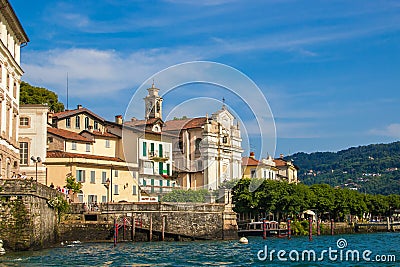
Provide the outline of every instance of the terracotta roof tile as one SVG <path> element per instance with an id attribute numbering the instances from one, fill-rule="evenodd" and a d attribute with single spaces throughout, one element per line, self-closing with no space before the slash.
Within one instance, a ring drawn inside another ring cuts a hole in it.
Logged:
<path id="1" fill-rule="evenodd" d="M 277 167 L 281 167 L 286 166 L 287 162 L 285 160 L 278 158 L 280 159 L 274 159 L 273 161 L 275 162 L 276 166 Z"/>
<path id="2" fill-rule="evenodd" d="M 98 115 L 91 111 L 86 108 L 78 108 L 80 109 L 68 110 L 61 112 L 55 113 L 51 116 L 60 119 L 67 117 L 73 116 L 82 113 L 87 113 L 91 115 L 101 121 L 104 122 L 104 119 Z"/>
<path id="3" fill-rule="evenodd" d="M 84 142 L 94 142 L 78 134 L 77 133 L 62 129 L 56 128 L 52 128 L 48 127 L 47 130 L 48 133 L 61 137 L 68 140 L 72 140 Z"/>
<path id="4" fill-rule="evenodd" d="M 200 128 L 206 123 L 206 117 L 201 117 L 197 118 L 191 118 L 179 120 L 172 120 L 165 122 L 165 125 L 163 129 L 165 131 L 178 131 L 183 129 L 187 129 Z"/>
<path id="5" fill-rule="evenodd" d="M 85 130 L 80 133 L 84 133 L 83 132 L 96 136 L 107 137 L 114 138 L 119 137 L 113 134 L 108 132 L 92 131 Z"/>
<path id="6" fill-rule="evenodd" d="M 242 160 L 242 166 L 256 166 L 260 164 L 261 164 L 261 162 L 251 157 L 243 157 Z"/>
<path id="7" fill-rule="evenodd" d="M 47 151 L 46 157 L 49 158 L 77 158 L 94 159 L 99 160 L 112 161 L 123 162 L 123 160 L 119 158 L 113 157 L 102 156 L 86 154 L 72 153 L 61 151 Z"/>
<path id="8" fill-rule="evenodd" d="M 163 121 L 159 118 L 150 118 L 146 120 L 133 120 L 124 122 L 124 125 L 133 126 L 150 125 L 151 125 L 157 122 L 158 121 Z"/>

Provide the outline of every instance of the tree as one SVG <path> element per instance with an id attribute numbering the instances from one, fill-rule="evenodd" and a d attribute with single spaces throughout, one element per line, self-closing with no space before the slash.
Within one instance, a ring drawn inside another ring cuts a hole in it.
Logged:
<path id="1" fill-rule="evenodd" d="M 55 112 L 59 112 L 64 110 L 64 104 L 58 101 L 58 95 L 53 92 L 45 88 L 33 86 L 25 82 L 21 82 L 20 89 L 20 104 L 46 104 L 49 106 L 50 110 Z"/>
<path id="2" fill-rule="evenodd" d="M 73 191 L 73 193 L 81 193 L 82 184 L 76 181 L 72 174 L 70 173 L 69 172 L 66 176 L 66 186 L 68 189 Z"/>
<path id="3" fill-rule="evenodd" d="M 205 201 L 205 196 L 209 194 L 208 190 L 204 189 L 194 190 L 188 189 L 190 190 L 178 189 L 174 189 L 169 193 L 163 196 L 162 201 L 165 202 L 191 202 L 204 203 Z"/>

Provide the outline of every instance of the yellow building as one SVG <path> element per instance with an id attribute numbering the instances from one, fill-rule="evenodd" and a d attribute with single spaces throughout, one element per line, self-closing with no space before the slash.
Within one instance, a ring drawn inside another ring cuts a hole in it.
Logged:
<path id="1" fill-rule="evenodd" d="M 124 160 L 121 150 L 122 142 L 120 137 L 108 132 L 105 120 L 87 109 L 79 106 L 74 110 L 70 110 L 49 115 L 52 126 L 47 129 L 47 137 L 48 143 L 46 163 L 47 171 L 46 185 L 52 184 L 62 187 L 66 184 L 66 176 L 71 173 L 82 186 L 82 193 L 77 195 L 78 201 L 90 203 L 97 202 L 116 202 L 123 201 L 134 202 L 138 201 L 139 189 L 134 170 L 137 170 L 137 164 L 132 164 L 128 165 Z"/>
<path id="2" fill-rule="evenodd" d="M 267 159 L 263 159 L 259 160 L 255 159 L 254 152 L 250 152 L 250 157 L 243 157 L 242 159 L 243 177 L 246 178 L 259 178 L 275 180 L 279 180 L 278 173 L 279 169 L 277 168 L 275 163 L 273 159 L 269 156 Z"/>
<path id="3" fill-rule="evenodd" d="M 278 170 L 278 175 L 279 179 L 284 180 L 285 180 L 289 183 L 299 183 L 298 174 L 299 167 L 294 164 L 290 161 L 284 159 L 282 154 L 279 159 L 274 159 L 275 164 L 279 171 Z"/>
<path id="4" fill-rule="evenodd" d="M 13 172 L 18 172 L 20 160 L 18 138 L 19 108 L 20 88 L 20 81 L 23 71 L 20 65 L 20 48 L 26 45 L 29 40 L 9 1 L 5 0 L 0 0 L 0 78 L 0 178 L 11 178 Z"/>

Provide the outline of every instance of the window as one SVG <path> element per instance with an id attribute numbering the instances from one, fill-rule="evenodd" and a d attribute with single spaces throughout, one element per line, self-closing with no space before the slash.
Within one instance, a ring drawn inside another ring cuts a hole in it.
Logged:
<path id="1" fill-rule="evenodd" d="M 81 182 L 81 183 L 85 182 L 85 170 L 76 170 L 76 180 L 77 182 Z"/>
<path id="2" fill-rule="evenodd" d="M 16 82 L 14 82 L 13 87 L 13 97 L 16 98 L 17 94 L 17 86 Z"/>
<path id="3" fill-rule="evenodd" d="M 78 194 L 78 200 L 81 204 L 83 202 L 84 196 L 83 194 Z"/>
<path id="4" fill-rule="evenodd" d="M 76 119 L 76 121 L 75 125 L 76 129 L 80 129 L 80 117 L 77 115 L 75 119 Z"/>
<path id="5" fill-rule="evenodd" d="M 170 184 L 170 180 L 167 180 L 167 185 L 169 188 Z"/>
<path id="6" fill-rule="evenodd" d="M 107 197 L 106 196 L 102 196 L 102 203 L 106 203 L 107 201 Z"/>
<path id="7" fill-rule="evenodd" d="M 197 171 L 204 169 L 203 168 L 203 164 L 202 160 L 198 160 L 197 163 Z"/>
<path id="8" fill-rule="evenodd" d="M 90 183 L 95 184 L 95 171 L 91 171 L 90 175 L 91 173 L 90 179 Z"/>
<path id="9" fill-rule="evenodd" d="M 20 142 L 20 164 L 23 165 L 28 165 L 28 143 L 26 142 Z"/>
<path id="10" fill-rule="evenodd" d="M 72 149 L 73 150 L 77 150 L 77 143 L 76 142 L 72 142 L 71 150 Z"/>
<path id="11" fill-rule="evenodd" d="M 181 139 L 178 144 L 178 146 L 182 153 L 184 152 L 184 147 L 183 142 Z"/>
<path id="12" fill-rule="evenodd" d="M 86 152 L 90 152 L 90 147 L 91 147 L 90 143 L 87 143 L 86 146 Z"/>
<path id="13" fill-rule="evenodd" d="M 98 122 L 96 121 L 94 121 L 94 129 L 97 130 L 98 130 Z"/>
<path id="14" fill-rule="evenodd" d="M 163 175 L 163 162 L 159 162 L 159 174 L 162 175 Z"/>
<path id="15" fill-rule="evenodd" d="M 151 145 L 150 148 L 150 156 L 154 156 L 154 143 L 149 144 Z"/>
<path id="16" fill-rule="evenodd" d="M 66 118 L 66 128 L 70 128 L 71 126 L 71 119 L 70 118 Z"/>
<path id="17" fill-rule="evenodd" d="M 197 138 L 195 141 L 195 148 L 196 152 L 199 152 L 200 148 L 200 146 L 202 139 L 201 138 Z"/>
<path id="18" fill-rule="evenodd" d="M 251 169 L 251 178 L 256 178 L 256 169 Z"/>
<path id="19" fill-rule="evenodd" d="M 88 195 L 88 203 L 96 203 L 97 201 L 97 195 Z"/>
<path id="20" fill-rule="evenodd" d="M 114 195 L 118 195 L 119 194 L 118 189 L 118 185 L 114 185 Z"/>
<path id="21" fill-rule="evenodd" d="M 159 157 L 163 157 L 163 148 L 162 144 L 159 144 Z"/>
<path id="22" fill-rule="evenodd" d="M 267 171 L 265 169 L 263 173 L 263 178 L 267 178 Z"/>
<path id="23" fill-rule="evenodd" d="M 134 185 L 133 184 L 132 191 L 132 195 L 137 195 L 137 187 Z"/>
<path id="24" fill-rule="evenodd" d="M 85 129 L 88 129 L 89 127 L 89 117 L 85 117 L 84 124 L 85 122 Z"/>
<path id="25" fill-rule="evenodd" d="M 143 142 L 143 156 L 146 156 L 147 154 L 147 143 L 145 142 Z"/>
<path id="26" fill-rule="evenodd" d="M 105 142 L 105 146 L 106 148 L 110 148 L 110 140 L 106 139 Z"/>
<path id="27" fill-rule="evenodd" d="M 107 175 L 105 171 L 103 171 L 102 174 L 102 184 L 106 184 L 107 176 L 106 178 Z"/>
<path id="28" fill-rule="evenodd" d="M 115 170 L 114 172 L 114 176 L 117 177 L 118 177 L 118 173 L 119 175 L 118 170 Z"/>
<path id="29" fill-rule="evenodd" d="M 27 117 L 20 117 L 20 126 L 29 126 L 29 118 Z"/>
<path id="30" fill-rule="evenodd" d="M 228 139 L 227 136 L 224 136 L 223 138 L 223 142 L 224 144 L 228 143 Z"/>
<path id="31" fill-rule="evenodd" d="M 47 143 L 53 143 L 53 137 L 48 137 L 47 139 Z"/>
<path id="32" fill-rule="evenodd" d="M 146 186 L 147 184 L 146 180 L 144 178 L 142 181 L 143 186 Z"/>
<path id="33" fill-rule="evenodd" d="M 159 185 L 162 186 L 163 186 L 163 180 L 159 180 Z"/>
<path id="34" fill-rule="evenodd" d="M 151 185 L 154 186 L 154 179 L 151 179 Z"/>

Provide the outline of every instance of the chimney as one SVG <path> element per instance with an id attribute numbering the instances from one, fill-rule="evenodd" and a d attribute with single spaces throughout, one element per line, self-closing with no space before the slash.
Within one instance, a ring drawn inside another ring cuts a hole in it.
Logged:
<path id="1" fill-rule="evenodd" d="M 122 115 L 116 115 L 115 118 L 115 123 L 122 125 L 123 121 L 123 119 Z"/>
<path id="2" fill-rule="evenodd" d="M 82 107 L 82 105 L 78 104 L 77 107 L 77 109 L 81 109 Z"/>
<path id="3" fill-rule="evenodd" d="M 282 154 L 280 154 L 280 158 L 283 159 L 284 157 L 284 155 Z"/>
<path id="4" fill-rule="evenodd" d="M 255 153 L 254 152 L 250 152 L 250 158 L 254 158 L 253 159 L 255 158 Z"/>

